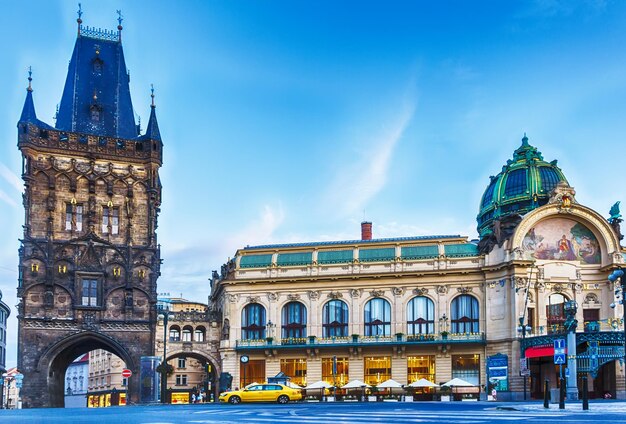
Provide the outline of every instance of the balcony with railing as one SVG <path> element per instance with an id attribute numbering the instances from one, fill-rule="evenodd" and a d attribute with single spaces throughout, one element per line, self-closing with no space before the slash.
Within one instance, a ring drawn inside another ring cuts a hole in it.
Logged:
<path id="1" fill-rule="evenodd" d="M 328 337 L 322 338 L 314 336 L 310 336 L 305 338 L 275 338 L 269 337 L 265 339 L 241 339 L 236 341 L 236 349 L 242 349 L 285 348 L 312 346 L 317 348 L 347 346 L 345 347 L 390 345 L 432 345 L 451 344 L 474 343 L 485 344 L 485 337 L 484 333 L 458 333 L 427 334 L 407 335 L 398 333 L 392 336 L 373 336 L 353 335 L 346 337 Z"/>

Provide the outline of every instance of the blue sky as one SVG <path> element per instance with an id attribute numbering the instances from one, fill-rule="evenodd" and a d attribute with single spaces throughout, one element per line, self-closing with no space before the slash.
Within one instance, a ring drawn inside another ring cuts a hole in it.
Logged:
<path id="1" fill-rule="evenodd" d="M 475 239 L 477 206 L 490 176 L 498 173 L 526 132 L 548 161 L 556 158 L 581 202 L 605 215 L 616 200 L 626 201 L 623 180 L 626 121 L 626 1 L 440 1 L 434 2 L 301 1 L 82 1 L 84 25 L 115 29 L 117 9 L 123 9 L 123 40 L 135 110 L 145 124 L 149 115 L 149 86 L 155 84 L 158 120 L 164 142 L 163 203 L 158 232 L 164 260 L 158 291 L 206 301 L 210 273 L 246 244 L 359 238 L 362 219 L 374 221 L 374 237 L 461 234 Z M 59 103 L 76 33 L 76 2 L 37 0 L 3 5 L 0 27 L 3 43 L 0 71 L 0 140 L 0 285 L 6 304 L 16 305 L 17 251 L 23 217 L 16 125 L 24 101 L 28 66 L 32 66 L 35 104 L 39 118 L 52 124 L 55 107 Z M 16 364 L 16 310 L 10 319 L 8 365 Z"/>

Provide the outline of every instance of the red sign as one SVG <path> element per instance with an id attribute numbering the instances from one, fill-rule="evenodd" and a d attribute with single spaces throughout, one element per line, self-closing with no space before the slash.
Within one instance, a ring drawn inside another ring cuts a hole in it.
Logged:
<path id="1" fill-rule="evenodd" d="M 129 369 L 124 369 L 121 374 L 123 378 L 130 378 L 132 375 L 132 371 Z"/>

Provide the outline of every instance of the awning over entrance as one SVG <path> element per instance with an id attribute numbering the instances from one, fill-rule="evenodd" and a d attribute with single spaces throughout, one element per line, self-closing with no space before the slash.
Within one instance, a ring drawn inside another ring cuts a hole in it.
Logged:
<path id="1" fill-rule="evenodd" d="M 532 358 L 550 356 L 554 356 L 554 346 L 550 345 L 551 346 L 536 346 L 530 347 L 525 350 L 525 358 Z"/>

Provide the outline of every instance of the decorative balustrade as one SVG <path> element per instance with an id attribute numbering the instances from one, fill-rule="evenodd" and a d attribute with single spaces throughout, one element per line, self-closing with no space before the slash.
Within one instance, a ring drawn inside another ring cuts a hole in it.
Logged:
<path id="1" fill-rule="evenodd" d="M 318 347 L 326 346 L 347 345 L 371 345 L 380 344 L 384 345 L 403 344 L 437 344 L 460 343 L 476 343 L 484 342 L 485 338 L 484 333 L 464 333 L 454 334 L 425 334 L 411 335 L 397 334 L 393 336 L 370 336 L 354 335 L 347 337 L 333 337 L 319 338 L 315 336 L 311 336 L 304 338 L 291 338 L 277 339 L 273 338 L 261 339 L 247 339 L 237 340 L 236 344 L 238 348 L 277 347 L 282 347 L 310 345 L 314 345 Z"/>

